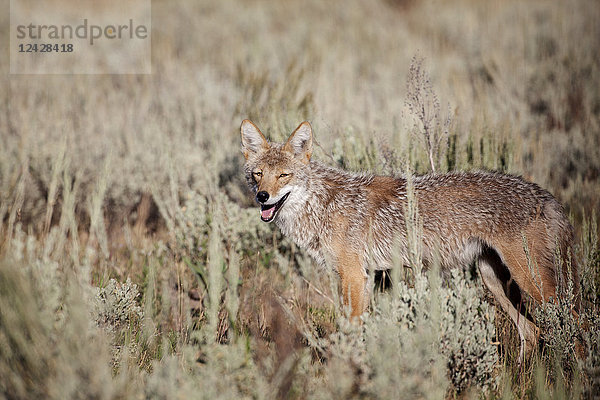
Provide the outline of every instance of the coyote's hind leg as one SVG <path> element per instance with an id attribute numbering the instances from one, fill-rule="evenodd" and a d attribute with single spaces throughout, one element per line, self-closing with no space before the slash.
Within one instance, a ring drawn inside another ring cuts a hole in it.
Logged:
<path id="1" fill-rule="evenodd" d="M 531 352 L 537 342 L 537 333 L 538 329 L 535 324 L 522 315 L 511 301 L 507 292 L 509 288 L 508 284 L 511 278 L 507 268 L 502 262 L 498 254 L 493 249 L 488 249 L 478 258 L 478 267 L 482 278 L 486 286 L 492 293 L 500 305 L 508 314 L 515 324 L 519 334 L 521 343 L 519 355 L 519 363 L 523 362 L 525 355 Z"/>

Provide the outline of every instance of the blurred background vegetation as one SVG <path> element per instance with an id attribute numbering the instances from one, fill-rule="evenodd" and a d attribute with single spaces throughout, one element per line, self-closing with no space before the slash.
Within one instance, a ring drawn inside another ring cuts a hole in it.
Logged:
<path id="1" fill-rule="evenodd" d="M 0 60 L 0 365 L 0 398 L 479 398 L 597 398 L 600 388 L 599 248 L 600 164 L 600 10 L 597 0 L 493 1 L 458 0 L 296 1 L 231 0 L 221 1 L 152 1 L 152 75 L 8 75 L 8 59 Z M 273 226 L 261 223 L 241 171 L 239 123 L 250 117 L 273 141 L 283 140 L 303 119 L 311 120 L 317 139 L 315 159 L 348 169 L 400 174 L 408 167 L 420 174 L 431 170 L 420 116 L 412 105 L 421 94 L 432 108 L 431 131 L 443 138 L 434 159 L 437 170 L 492 169 L 522 175 L 551 191 L 565 206 L 577 230 L 576 256 L 581 272 L 583 306 L 577 322 L 569 310 L 573 299 L 539 308 L 537 318 L 544 324 L 543 346 L 524 363 L 519 365 L 517 333 L 469 271 L 440 280 L 436 272 L 392 271 L 393 288 L 375 293 L 371 313 L 360 328 L 348 323 L 340 306 L 336 277 L 320 270 Z M 9 13 L 1 14 L 1 50 L 8 55 Z"/>

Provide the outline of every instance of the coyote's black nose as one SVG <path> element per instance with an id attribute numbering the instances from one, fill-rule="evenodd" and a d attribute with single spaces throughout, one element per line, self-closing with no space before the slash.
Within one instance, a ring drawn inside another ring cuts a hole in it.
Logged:
<path id="1" fill-rule="evenodd" d="M 266 202 L 269 198 L 269 196 L 268 192 L 264 191 L 259 191 L 256 196 L 257 201 L 261 203 L 262 203 Z"/>

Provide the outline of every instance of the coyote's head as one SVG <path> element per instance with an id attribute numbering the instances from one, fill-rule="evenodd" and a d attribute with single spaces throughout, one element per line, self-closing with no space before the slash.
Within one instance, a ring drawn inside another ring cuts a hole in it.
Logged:
<path id="1" fill-rule="evenodd" d="M 312 152 L 312 128 L 308 122 L 301 123 L 284 144 L 268 142 L 257 126 L 248 120 L 244 120 L 241 125 L 242 151 L 246 159 L 245 172 L 248 184 L 255 194 L 257 202 L 261 205 L 261 219 L 266 222 L 271 222 L 278 214 L 281 209 L 286 207 L 292 211 L 290 204 L 296 204 L 303 197 L 305 192 L 300 183 L 306 181 L 310 159 Z"/>

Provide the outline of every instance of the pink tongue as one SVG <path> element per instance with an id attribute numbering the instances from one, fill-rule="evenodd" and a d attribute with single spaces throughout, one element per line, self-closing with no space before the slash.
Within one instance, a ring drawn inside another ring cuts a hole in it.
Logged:
<path id="1" fill-rule="evenodd" d="M 261 215 L 263 219 L 270 219 L 273 214 L 275 207 L 273 207 L 268 209 L 262 210 L 261 211 Z"/>

